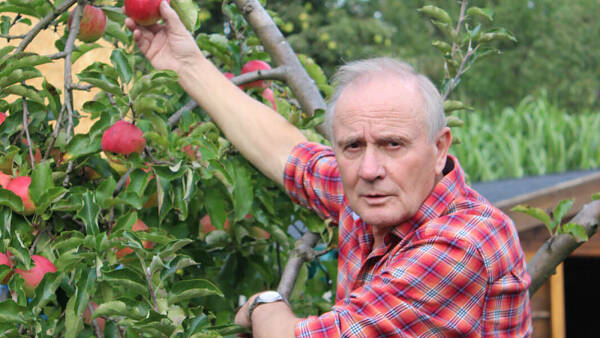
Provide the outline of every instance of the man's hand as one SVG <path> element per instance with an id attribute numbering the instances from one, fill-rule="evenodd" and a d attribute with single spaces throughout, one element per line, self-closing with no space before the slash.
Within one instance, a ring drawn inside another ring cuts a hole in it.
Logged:
<path id="1" fill-rule="evenodd" d="M 246 327 L 251 328 L 251 321 L 249 315 L 249 310 L 250 306 L 258 294 L 253 295 L 255 296 L 250 297 L 246 303 L 240 308 L 236 314 L 234 322 L 235 324 Z"/>
<path id="2" fill-rule="evenodd" d="M 165 0 L 160 3 L 160 13 L 165 23 L 163 24 L 155 24 L 147 27 L 139 26 L 130 18 L 126 18 L 125 24 L 133 33 L 134 40 L 142 52 L 149 60 L 156 69 L 169 69 L 179 73 L 181 69 L 197 61 L 198 57 L 201 53 L 196 43 L 181 21 L 176 13 Z"/>
<path id="3" fill-rule="evenodd" d="M 294 331 L 296 323 L 300 320 L 293 313 L 290 307 L 286 302 L 282 301 L 261 304 L 254 309 L 252 321 L 249 316 L 249 309 L 254 300 L 259 295 L 257 294 L 249 298 L 247 302 L 237 311 L 234 322 L 241 326 L 247 327 L 252 329 L 253 337 L 258 338 L 266 338 L 270 337 L 277 338 L 294 337 Z"/>

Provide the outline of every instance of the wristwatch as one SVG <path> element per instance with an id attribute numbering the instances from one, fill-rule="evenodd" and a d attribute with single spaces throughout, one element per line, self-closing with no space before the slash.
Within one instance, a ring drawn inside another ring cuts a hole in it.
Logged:
<path id="1" fill-rule="evenodd" d="M 285 299 L 279 292 L 275 291 L 266 291 L 259 294 L 259 295 L 255 297 L 249 309 L 249 318 L 251 322 L 251 320 L 253 311 L 258 305 L 282 301 L 286 303 L 287 305 L 287 301 Z"/>

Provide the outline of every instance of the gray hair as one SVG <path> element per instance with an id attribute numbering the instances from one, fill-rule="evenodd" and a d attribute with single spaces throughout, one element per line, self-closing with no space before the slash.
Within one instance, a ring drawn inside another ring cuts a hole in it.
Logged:
<path id="1" fill-rule="evenodd" d="M 440 130 L 446 126 L 446 120 L 441 95 L 433 83 L 425 76 L 415 71 L 414 68 L 407 63 L 390 57 L 380 57 L 354 61 L 347 63 L 339 68 L 333 78 L 335 89 L 329 101 L 325 114 L 324 126 L 329 140 L 333 143 L 333 117 L 336 103 L 346 87 L 354 81 L 369 75 L 378 73 L 385 74 L 391 74 L 399 78 L 414 81 L 416 88 L 420 91 L 423 101 L 423 111 L 429 115 L 424 118 L 429 130 L 428 131 L 430 140 L 434 141 L 435 137 Z"/>

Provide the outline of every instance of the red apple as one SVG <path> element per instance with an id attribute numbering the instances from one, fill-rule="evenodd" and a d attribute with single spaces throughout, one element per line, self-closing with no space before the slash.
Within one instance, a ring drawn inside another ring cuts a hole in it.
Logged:
<path id="1" fill-rule="evenodd" d="M 136 232 L 137 231 L 146 231 L 149 229 L 148 227 L 142 220 L 138 219 L 134 224 L 132 227 L 132 231 Z M 116 253 L 117 258 L 120 259 L 125 256 L 130 254 L 133 253 L 133 249 L 129 248 L 126 247 L 119 250 Z M 148 249 L 152 249 L 152 248 L 155 244 L 149 241 L 143 241 L 142 243 L 144 248 Z"/>
<path id="2" fill-rule="evenodd" d="M 218 229 L 213 225 L 208 214 L 207 214 L 201 218 L 200 222 L 201 228 L 200 230 L 205 234 L 207 234 Z M 224 230 L 227 231 L 229 230 L 229 221 L 227 218 L 224 224 Z"/>
<path id="3" fill-rule="evenodd" d="M 261 70 L 266 70 L 271 69 L 271 66 L 267 63 L 261 60 L 251 60 L 245 64 L 242 68 L 241 74 L 253 72 Z M 270 85 L 263 80 L 259 80 L 249 83 L 245 84 L 241 87 L 246 88 L 266 88 Z"/>
<path id="4" fill-rule="evenodd" d="M 90 313 L 89 306 L 87 306 L 83 315 L 84 317 L 84 322 L 89 325 L 92 325 L 92 321 L 91 317 L 93 313 L 94 312 Z M 95 320 L 101 332 L 101 334 L 104 330 L 106 322 L 104 318 L 99 317 L 95 319 Z M 91 304 L 92 310 L 95 311 L 98 306 L 95 302 L 91 301 L 88 303 Z"/>
<path id="5" fill-rule="evenodd" d="M 0 254 L 0 265 L 7 265 L 12 268 L 12 264 L 10 258 L 10 254 L 7 250 L 7 254 L 1 253 Z"/>
<path id="6" fill-rule="evenodd" d="M 104 151 L 114 152 L 116 153 L 128 155 L 134 152 L 142 152 L 146 144 L 146 141 L 143 136 L 143 132 L 136 126 L 123 120 L 119 120 L 105 131 L 102 138 L 101 144 Z"/>
<path id="7" fill-rule="evenodd" d="M 0 171 L 0 186 L 5 189 L 7 188 L 8 184 L 11 180 L 11 178 L 9 175 L 5 174 L 4 173 Z"/>
<path id="8" fill-rule="evenodd" d="M 155 23 L 160 19 L 161 19 L 159 7 L 162 0 L 124 0 L 124 11 L 125 15 L 129 17 L 135 21 L 138 25 L 147 26 L 151 25 Z M 168 3 L 171 2 L 168 0 L 164 0 Z"/>
<path id="9" fill-rule="evenodd" d="M 1 282 L 2 284 L 6 284 L 14 273 L 12 270 L 12 263 L 10 259 L 11 256 L 9 251 L 7 250 L 6 254 L 2 253 L 0 253 L 0 265 L 8 265 L 11 270 L 5 277 Z"/>
<path id="10" fill-rule="evenodd" d="M 13 179 L 7 184 L 6 189 L 11 191 L 21 198 L 24 206 L 24 210 L 23 214 L 26 215 L 32 214 L 35 209 L 35 206 L 30 196 L 29 191 L 29 187 L 31 183 L 31 177 L 27 176 L 20 176 Z"/>
<path id="11" fill-rule="evenodd" d="M 6 118 L 6 114 L 2 112 L 0 112 L 0 126 L 3 123 Z"/>
<path id="12" fill-rule="evenodd" d="M 107 18 L 104 12 L 100 8 L 90 5 L 86 5 L 84 8 L 80 23 L 79 31 L 77 37 L 80 41 L 87 42 L 93 42 L 99 39 L 104 34 L 106 27 Z M 69 16 L 68 23 L 68 27 L 70 28 L 74 11 L 72 11 Z"/>
<path id="13" fill-rule="evenodd" d="M 52 273 L 57 271 L 55 265 L 48 259 L 42 256 L 38 255 L 32 255 L 31 258 L 34 262 L 34 266 L 29 270 L 14 269 L 16 273 L 22 276 L 25 281 L 25 287 L 26 291 L 31 292 L 37 287 L 43 278 L 45 274 L 50 272 Z"/>
<path id="14" fill-rule="evenodd" d="M 275 101 L 273 89 L 267 88 L 262 91 L 261 96 L 270 102 L 271 102 L 272 107 L 275 111 L 277 110 L 277 106 Z"/>

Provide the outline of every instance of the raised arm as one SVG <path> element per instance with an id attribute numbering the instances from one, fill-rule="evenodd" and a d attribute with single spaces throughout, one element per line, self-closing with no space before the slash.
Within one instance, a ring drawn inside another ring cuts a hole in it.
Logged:
<path id="1" fill-rule="evenodd" d="M 135 40 L 140 49 L 156 69 L 172 69 L 179 75 L 179 83 L 187 93 L 195 99 L 217 124 L 236 148 L 263 173 L 281 185 L 283 184 L 283 172 L 286 161 L 295 145 L 306 140 L 302 133 L 275 111 L 247 95 L 230 81 L 202 54 L 192 37 L 179 19 L 176 13 L 164 0 L 159 8 L 165 24 L 146 27 L 137 26 L 130 18 L 126 20 L 127 27 L 133 31 Z"/>

